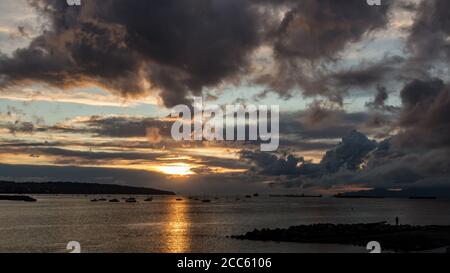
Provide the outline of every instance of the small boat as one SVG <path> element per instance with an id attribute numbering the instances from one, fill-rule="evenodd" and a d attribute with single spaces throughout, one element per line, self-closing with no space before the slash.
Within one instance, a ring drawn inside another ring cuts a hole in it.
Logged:
<path id="1" fill-rule="evenodd" d="M 259 195 L 260 194 L 257 193 L 253 194 L 253 197 L 259 197 Z"/>
<path id="2" fill-rule="evenodd" d="M 137 202 L 135 198 L 129 198 L 125 200 L 125 202 L 130 203 L 136 203 Z"/>
<path id="3" fill-rule="evenodd" d="M 201 203 L 211 203 L 211 200 L 207 199 L 205 199 L 201 201 L 203 202 Z"/>
<path id="4" fill-rule="evenodd" d="M 92 199 L 91 202 L 98 202 L 98 200 L 96 199 Z"/>
<path id="5" fill-rule="evenodd" d="M 104 198 L 100 198 L 102 199 L 98 199 L 98 201 L 102 202 L 106 202 L 108 200 Z"/>
<path id="6" fill-rule="evenodd" d="M 108 201 L 111 203 L 117 203 L 121 202 L 117 199 L 112 199 Z"/>
<path id="7" fill-rule="evenodd" d="M 246 195 L 245 198 L 252 198 L 252 196 L 250 195 Z"/>
<path id="8" fill-rule="evenodd" d="M 153 200 L 153 198 L 149 197 L 151 198 L 148 198 L 143 201 L 148 202 L 154 201 Z"/>
<path id="9" fill-rule="evenodd" d="M 176 201 L 183 201 L 183 199 L 179 198 L 177 198 Z"/>

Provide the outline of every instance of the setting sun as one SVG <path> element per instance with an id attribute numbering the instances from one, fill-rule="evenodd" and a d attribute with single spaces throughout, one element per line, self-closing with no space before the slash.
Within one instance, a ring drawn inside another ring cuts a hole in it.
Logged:
<path id="1" fill-rule="evenodd" d="M 172 165 L 157 166 L 154 168 L 158 171 L 165 174 L 169 175 L 182 176 L 187 176 L 192 175 L 195 173 L 191 171 L 192 166 L 187 164 L 170 164 Z"/>

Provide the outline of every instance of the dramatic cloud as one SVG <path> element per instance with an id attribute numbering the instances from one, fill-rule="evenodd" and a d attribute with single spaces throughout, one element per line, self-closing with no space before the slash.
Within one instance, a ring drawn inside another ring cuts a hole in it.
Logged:
<path id="1" fill-rule="evenodd" d="M 326 58 L 332 59 L 350 43 L 359 41 L 366 33 L 386 26 L 388 21 L 387 12 L 390 1 L 383 1 L 383 5 L 375 8 L 367 5 L 364 1 L 352 0 L 341 2 L 329 0 L 307 0 L 303 1 L 294 1 L 296 6 L 286 13 L 275 35 L 275 49 L 278 57 L 288 59 L 297 58 L 305 60 L 314 60 Z"/>
<path id="2" fill-rule="evenodd" d="M 330 173 L 334 173 L 338 171 L 342 168 L 352 171 L 354 171 L 362 168 L 361 164 L 365 163 L 364 162 L 364 158 L 369 152 L 373 150 L 377 147 L 377 142 L 369 140 L 366 136 L 354 130 L 351 134 L 343 138 L 341 143 L 337 145 L 334 149 L 327 152 L 323 158 L 321 164 L 326 171 Z"/>
<path id="3" fill-rule="evenodd" d="M 330 0 L 274 1 L 208 0 L 197 1 L 167 0 L 148 1 L 144 0 L 109 0 L 101 1 L 85 0 L 80 7 L 69 7 L 63 0 L 29 0 L 30 5 L 49 23 L 48 29 L 32 40 L 28 47 L 16 50 L 11 56 L 0 55 L 0 88 L 5 89 L 17 85 L 28 85 L 34 82 L 41 82 L 64 89 L 80 86 L 97 85 L 126 97 L 134 98 L 157 91 L 167 107 L 186 102 L 186 97 L 191 94 L 199 95 L 204 88 L 217 86 L 225 82 L 234 82 L 252 73 L 249 64 L 256 49 L 267 46 L 272 49 L 277 70 L 269 76 L 260 77 L 257 82 L 267 84 L 279 92 L 285 93 L 299 86 L 311 94 L 324 93 L 330 97 L 329 90 L 313 90 L 315 85 L 307 79 L 304 62 L 328 62 L 334 60 L 348 45 L 360 41 L 367 33 L 387 26 L 390 1 L 384 1 L 382 6 L 372 7 L 359 0 L 349 0 L 342 3 Z M 354 74 L 355 80 L 368 81 L 359 74 Z M 346 76 L 338 81 L 354 81 Z"/>
<path id="4" fill-rule="evenodd" d="M 355 157 L 360 164 L 358 169 L 350 168 L 332 168 L 335 172 L 327 175 L 323 175 L 312 184 L 332 185 L 342 183 L 347 184 L 358 183 L 362 185 L 376 187 L 432 187 L 447 186 L 450 179 L 450 144 L 448 136 L 450 132 L 450 91 L 449 86 L 439 79 L 432 79 L 428 80 L 415 80 L 407 84 L 401 91 L 402 106 L 397 127 L 401 128 L 400 133 L 379 143 L 373 143 L 364 149 L 354 141 L 350 143 L 346 149 L 348 153 L 344 152 L 350 158 Z M 327 158 L 332 159 L 332 163 L 339 162 L 331 150 L 324 158 L 321 164 L 327 163 Z"/>
<path id="5" fill-rule="evenodd" d="M 396 112 L 400 109 L 398 107 L 390 105 L 386 105 L 386 103 L 389 97 L 389 93 L 386 88 L 382 86 L 378 86 L 377 88 L 377 92 L 373 101 L 366 103 L 366 107 L 367 107 L 372 110 L 381 111 Z"/>
<path id="6" fill-rule="evenodd" d="M 282 134 L 295 136 L 297 140 L 315 140 L 320 139 L 337 140 L 346 136 L 355 130 L 359 130 L 373 137 L 384 136 L 388 135 L 392 129 L 390 123 L 394 121 L 395 116 L 389 112 L 385 113 L 382 111 L 378 113 L 358 112 L 348 112 L 337 106 L 321 101 L 315 101 L 309 105 L 309 107 L 303 111 L 282 114 L 280 120 L 280 130 Z M 281 137 L 281 143 L 286 139 Z M 385 108 L 391 108 L 389 105 Z M 289 140 L 294 141 L 294 139 Z"/>
<path id="7" fill-rule="evenodd" d="M 385 58 L 378 62 L 374 63 L 364 63 L 350 69 L 341 71 L 327 76 L 327 77 L 320 80 L 327 82 L 329 86 L 334 86 L 345 90 L 351 87 L 357 87 L 368 88 L 375 84 L 379 84 L 381 81 L 385 81 L 391 79 L 399 69 L 400 65 L 404 63 L 404 59 L 398 56 Z"/>
<path id="8" fill-rule="evenodd" d="M 340 101 L 343 90 L 336 90 L 336 86 L 332 87 L 324 82 L 324 78 L 331 82 L 333 72 L 327 70 L 327 63 L 336 61 L 347 46 L 360 41 L 371 32 L 386 27 L 388 22 L 388 11 L 392 1 L 383 1 L 383 5 L 378 7 L 369 6 L 365 1 L 353 0 L 342 2 L 327 0 L 317 1 L 311 0 L 292 1 L 291 8 L 284 16 L 280 24 L 273 34 L 274 52 L 276 63 L 274 70 L 260 77 L 257 82 L 266 84 L 283 94 L 288 94 L 293 89 L 300 86 L 306 95 L 324 95 L 336 101 Z M 364 85 L 376 78 L 382 71 L 383 65 L 378 65 L 360 72 L 352 71 L 348 72 L 343 75 L 335 74 L 334 79 L 344 85 L 360 83 Z"/>
<path id="9" fill-rule="evenodd" d="M 118 116 L 111 116 L 107 117 L 97 116 L 92 116 L 87 119 L 83 119 L 73 125 L 81 125 L 81 130 L 85 130 L 99 136 L 105 136 L 122 138 L 137 137 L 148 137 L 153 143 L 155 139 L 160 139 L 162 136 L 170 138 L 171 134 L 170 132 L 173 121 L 155 118 L 132 117 Z"/>
<path id="10" fill-rule="evenodd" d="M 254 171 L 260 174 L 272 177 L 279 177 L 273 185 L 288 187 L 302 187 L 308 190 L 344 186 L 352 186 L 380 188 L 427 188 L 447 186 L 450 179 L 450 148 L 419 150 L 414 151 L 399 149 L 394 146 L 391 139 L 386 140 L 379 143 L 367 139 L 367 137 L 358 132 L 354 132 L 343 139 L 341 143 L 326 153 L 321 162 L 316 164 L 305 161 L 301 158 L 297 159 L 290 154 L 287 158 L 292 162 L 296 163 L 295 167 L 291 163 L 291 168 L 287 168 L 286 156 L 278 156 L 247 151 L 242 153 L 242 158 L 249 160 L 255 165 Z"/>
<path id="11" fill-rule="evenodd" d="M 315 176 L 319 171 L 323 175 L 336 173 L 343 169 L 351 171 L 355 171 L 361 169 L 364 162 L 364 158 L 377 147 L 377 143 L 368 139 L 366 136 L 354 130 L 352 133 L 342 139 L 342 142 L 337 145 L 325 154 L 320 164 L 314 164 L 307 162 L 302 158 L 297 158 L 290 154 L 284 158 L 268 153 L 256 152 L 245 150 L 241 152 L 241 158 L 248 160 L 256 164 L 262 174 L 271 175 L 311 175 L 313 169 Z"/>
<path id="12" fill-rule="evenodd" d="M 413 147 L 411 148 L 426 147 L 437 148 L 450 146 L 450 138 L 448 137 L 450 133 L 450 87 L 439 79 L 433 79 L 428 81 L 416 80 L 406 85 L 401 92 L 401 98 L 403 103 L 403 107 L 400 118 L 400 126 L 404 129 L 394 141 L 404 147 Z"/>
<path id="13" fill-rule="evenodd" d="M 25 84 L 35 81 L 41 81 L 54 86 L 65 88 L 90 84 L 99 85 L 128 97 L 134 97 L 155 89 L 161 89 L 161 95 L 166 105 L 170 106 L 183 101 L 189 92 L 198 94 L 204 86 L 213 86 L 241 71 L 246 64 L 248 52 L 258 45 L 258 32 L 257 13 L 248 1 L 228 0 L 196 1 L 192 2 L 172 0 L 156 1 L 135 0 L 127 1 L 114 0 L 102 1 L 83 1 L 82 7 L 69 7 L 64 1 L 54 0 L 31 0 L 30 3 L 52 26 L 40 36 L 33 40 L 28 48 L 16 50 L 12 57 L 0 56 L 1 84 L 5 87 L 18 84 Z"/>
<path id="14" fill-rule="evenodd" d="M 261 174 L 274 176 L 285 175 L 292 175 L 299 174 L 298 164 L 304 160 L 302 159 L 298 159 L 291 155 L 289 155 L 285 158 L 280 158 L 277 156 L 272 154 L 261 152 L 255 152 L 247 150 L 243 150 L 240 154 L 241 159 L 248 160 L 254 163 L 259 170 L 260 170 Z"/>
<path id="15" fill-rule="evenodd" d="M 375 97 L 374 101 L 366 104 L 367 107 L 376 109 L 383 108 L 385 105 L 386 100 L 388 99 L 389 95 L 385 87 L 378 87 L 376 96 Z"/>
<path id="16" fill-rule="evenodd" d="M 280 114 L 280 150 L 276 153 L 262 153 L 255 150 L 259 143 L 247 141 L 225 142 L 174 142 L 170 131 L 173 120 L 166 118 L 151 118 L 135 109 L 127 115 L 123 112 L 107 115 L 107 108 L 93 112 L 80 108 L 72 115 L 61 113 L 57 123 L 47 125 L 32 117 L 34 109 L 17 109 L 11 106 L 0 114 L 0 132 L 4 134 L 0 144 L 0 157 L 10 164 L 42 164 L 139 168 L 146 170 L 172 164 L 181 164 L 192 172 L 191 182 L 206 185 L 207 179 L 217 182 L 217 188 L 225 188 L 229 182 L 236 186 L 243 180 L 266 185 L 301 186 L 305 188 L 359 185 L 366 187 L 404 188 L 411 186 L 439 186 L 450 182 L 450 89 L 447 69 L 450 58 L 450 6 L 447 0 L 415 1 L 413 5 L 387 0 L 380 6 L 370 6 L 363 0 L 198 0 L 194 1 L 176 0 L 83 0 L 81 7 L 70 7 L 62 0 L 28 0 L 29 4 L 43 23 L 44 31 L 37 33 L 39 26 L 8 26 L 7 32 L 14 30 L 18 36 L 30 43 L 12 51 L 3 47 L 0 56 L 0 90 L 3 99 L 20 100 L 30 95 L 49 104 L 54 100 L 61 103 L 64 112 L 67 102 L 113 105 L 118 95 L 122 100 L 146 98 L 155 103 L 159 98 L 147 95 L 159 95 L 166 107 L 188 102 L 192 95 L 201 95 L 205 90 L 212 93 L 209 98 L 220 102 L 235 99 L 228 96 L 229 85 L 235 85 L 238 92 L 243 92 L 236 101 L 243 102 L 248 98 L 273 102 L 272 92 L 277 92 L 281 99 L 294 98 L 294 91 L 302 91 L 305 97 L 313 97 L 312 101 Z M 114 169 L 112 181 L 127 180 L 126 172 Z M 67 96 L 68 89 L 95 85 L 110 93 L 101 94 L 93 88 L 75 89 Z M 73 177 L 79 173 L 67 168 L 53 171 Z M 139 183 L 145 183 L 151 177 L 139 172 Z M 397 16 L 399 9 L 408 10 L 409 17 Z M 96 174 L 83 169 L 82 179 Z M 10 165 L 0 169 L 20 169 Z M 108 169 L 96 170 L 104 176 Z M 224 169 L 237 170 L 232 175 Z"/>
<path id="17" fill-rule="evenodd" d="M 431 0 L 427 1 L 422 1 L 418 8 L 418 15 L 412 27 L 411 34 L 408 39 L 408 45 L 410 50 L 413 54 L 415 59 L 423 63 L 431 63 L 435 60 L 441 57 L 446 58 L 450 62 L 450 20 L 450 2 L 446 0 Z"/>

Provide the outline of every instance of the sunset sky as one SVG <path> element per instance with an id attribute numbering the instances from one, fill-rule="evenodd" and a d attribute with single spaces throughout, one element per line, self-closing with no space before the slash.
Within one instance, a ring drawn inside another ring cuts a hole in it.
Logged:
<path id="1" fill-rule="evenodd" d="M 81 7 L 69 7 L 63 0 L 0 0 L 0 180 L 17 181 L 69 181 L 109 183 L 151 187 L 192 193 L 281 192 L 331 192 L 379 187 L 397 189 L 412 187 L 450 187 L 450 72 L 450 2 L 446 0 L 382 0 L 382 6 L 368 6 L 365 0 L 201 0 L 197 1 L 173 0 L 82 0 Z M 194 96 L 202 96 L 205 103 L 224 105 L 231 104 L 280 105 L 280 149 L 274 153 L 260 153 L 258 143 L 230 141 L 226 142 L 176 142 L 169 136 L 173 120 L 167 117 L 176 104 L 190 104 Z"/>

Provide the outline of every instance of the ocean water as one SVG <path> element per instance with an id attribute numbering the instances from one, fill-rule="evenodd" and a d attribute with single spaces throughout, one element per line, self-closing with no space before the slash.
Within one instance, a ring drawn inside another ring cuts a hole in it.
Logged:
<path id="1" fill-rule="evenodd" d="M 223 198 L 206 203 L 191 200 L 175 201 L 176 197 L 154 197 L 154 202 L 144 202 L 145 197 L 138 197 L 138 203 L 93 203 L 89 200 L 100 196 L 34 196 L 39 202 L 28 203 L 0 201 L 0 252 L 68 252 L 66 248 L 68 241 L 78 241 L 81 245 L 81 251 L 88 253 L 106 252 L 159 253 L 212 252 L 216 253 L 257 252 L 292 252 L 296 253 L 357 252 L 368 252 L 362 247 L 334 245 L 241 241 L 227 238 L 227 235 L 243 234 L 256 228 L 284 228 L 294 225 L 324 223 L 366 223 L 384 221 L 393 223 L 398 215 L 402 224 L 423 225 L 435 224 L 450 225 L 450 201 L 444 200 L 369 199 L 303 198 L 279 198 L 261 197 L 237 201 L 233 198 Z"/>

